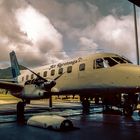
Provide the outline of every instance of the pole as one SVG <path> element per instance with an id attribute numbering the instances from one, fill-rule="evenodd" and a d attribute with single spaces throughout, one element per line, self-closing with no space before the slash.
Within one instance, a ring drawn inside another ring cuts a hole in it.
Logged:
<path id="1" fill-rule="evenodd" d="M 134 12 L 134 20 L 135 32 L 135 36 L 136 46 L 136 50 L 137 62 L 138 66 L 140 64 L 139 59 L 139 47 L 138 36 L 137 25 L 137 21 L 136 8 L 135 4 L 133 4 Z"/>

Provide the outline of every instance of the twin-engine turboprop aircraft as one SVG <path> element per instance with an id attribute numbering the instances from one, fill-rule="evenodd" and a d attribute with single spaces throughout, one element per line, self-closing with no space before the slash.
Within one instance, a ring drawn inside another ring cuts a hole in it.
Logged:
<path id="1" fill-rule="evenodd" d="M 30 100 L 41 99 L 46 98 L 50 98 L 50 106 L 52 105 L 51 96 L 54 95 L 79 95 L 82 104 L 84 109 L 88 109 L 90 105 L 90 100 L 94 99 L 96 104 L 100 102 L 104 105 L 107 110 L 109 106 L 115 106 L 123 108 L 124 115 L 131 116 L 136 108 L 138 103 L 138 98 L 137 93 L 140 92 L 140 66 L 132 64 L 129 60 L 125 58 L 115 54 L 107 53 L 99 53 L 66 61 L 54 64 L 40 67 L 31 70 L 28 68 L 20 71 L 18 62 L 14 50 L 10 54 L 11 66 L 13 77 L 14 79 L 12 83 L 11 80 L 6 81 L 0 80 L 0 88 L 3 88 L 9 90 L 13 96 L 20 98 L 23 101 L 18 103 L 18 106 L 23 106 L 23 103 L 30 103 Z"/>

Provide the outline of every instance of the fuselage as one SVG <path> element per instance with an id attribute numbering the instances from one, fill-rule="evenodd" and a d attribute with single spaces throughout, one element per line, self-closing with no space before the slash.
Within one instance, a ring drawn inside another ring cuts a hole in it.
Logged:
<path id="1" fill-rule="evenodd" d="M 131 92 L 135 93 L 140 91 L 140 67 L 131 63 L 130 61 L 123 57 L 121 57 L 115 54 L 107 53 L 97 53 L 99 54 L 95 54 L 84 57 L 80 57 L 75 59 L 65 61 L 50 65 L 48 65 L 32 69 L 33 71 L 44 78 L 49 79 L 54 79 L 58 76 L 64 73 L 60 78 L 56 80 L 56 85 L 51 89 L 51 93 L 55 95 L 55 94 L 58 95 L 62 94 L 66 95 L 71 94 L 76 95 L 76 94 L 80 95 L 84 94 L 83 95 L 87 94 L 90 96 L 106 94 L 123 93 L 127 93 Z M 41 95 L 36 97 L 38 97 L 43 98 L 44 96 L 45 91 L 43 89 L 40 93 L 40 88 L 39 88 L 34 85 L 29 84 L 25 84 L 26 82 L 36 78 L 36 76 L 28 70 L 22 70 L 20 76 L 18 76 L 18 82 L 23 85 L 26 85 L 24 91 L 21 92 L 27 97 L 35 99 L 37 94 Z M 37 92 L 34 97 L 30 96 L 35 93 L 33 92 Z"/>

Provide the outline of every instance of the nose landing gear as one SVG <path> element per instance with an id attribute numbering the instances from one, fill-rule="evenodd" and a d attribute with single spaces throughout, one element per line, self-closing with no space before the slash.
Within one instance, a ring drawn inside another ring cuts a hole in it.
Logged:
<path id="1" fill-rule="evenodd" d="M 90 109 L 90 104 L 89 97 L 80 97 L 80 100 L 82 104 L 83 110 L 83 114 L 88 114 Z"/>
<path id="2" fill-rule="evenodd" d="M 21 101 L 17 103 L 17 122 L 20 123 L 24 123 L 25 119 L 24 113 L 24 109 L 26 104 L 25 102 L 21 102 Z"/>
<path id="3" fill-rule="evenodd" d="M 125 106 L 123 108 L 123 114 L 128 117 L 133 115 L 133 110 L 131 106 L 129 105 Z"/>

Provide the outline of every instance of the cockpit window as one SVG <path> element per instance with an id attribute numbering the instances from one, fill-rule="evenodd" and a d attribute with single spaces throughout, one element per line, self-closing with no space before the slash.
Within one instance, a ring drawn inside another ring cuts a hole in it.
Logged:
<path id="1" fill-rule="evenodd" d="M 131 62 L 125 58 L 123 57 L 117 57 L 113 56 L 115 57 L 109 57 L 99 58 L 94 61 L 93 68 L 95 69 L 104 68 L 111 67 L 118 64 L 127 63 L 133 63 Z"/>
<path id="2" fill-rule="evenodd" d="M 111 57 L 119 63 L 128 63 L 126 61 L 119 57 Z"/>
<path id="3" fill-rule="evenodd" d="M 103 59 L 102 58 L 98 58 L 97 60 L 96 58 L 96 69 L 103 68 L 104 68 Z"/>
<path id="4" fill-rule="evenodd" d="M 122 57 L 122 59 L 128 63 L 133 63 L 131 61 L 126 58 Z"/>
<path id="5" fill-rule="evenodd" d="M 116 62 L 116 61 L 109 57 L 104 57 L 106 58 L 99 58 L 95 60 L 96 64 L 96 68 L 95 66 L 96 69 L 102 68 L 105 68 L 113 66 L 119 63 Z"/>
<path id="6" fill-rule="evenodd" d="M 127 59 L 123 57 L 112 57 L 113 59 L 119 63 L 133 63 Z"/>
<path id="7" fill-rule="evenodd" d="M 109 57 L 105 57 L 104 59 L 106 64 L 107 65 L 111 67 L 112 66 L 116 65 L 118 63 Z"/>

